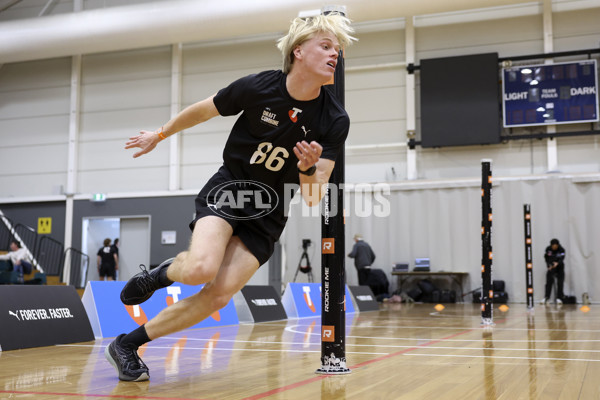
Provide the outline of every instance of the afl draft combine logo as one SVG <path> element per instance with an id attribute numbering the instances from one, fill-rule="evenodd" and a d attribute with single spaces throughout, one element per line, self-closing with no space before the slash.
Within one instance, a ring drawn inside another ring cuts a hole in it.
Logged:
<path id="1" fill-rule="evenodd" d="M 290 119 L 293 123 L 296 123 L 298 120 L 298 114 L 302 113 L 302 110 L 294 107 L 294 108 L 288 112 Z"/>
<path id="2" fill-rule="evenodd" d="M 260 182 L 248 180 L 236 180 L 223 183 L 211 189 L 207 196 L 210 208 L 217 214 L 226 218 L 238 220 L 248 220 L 260 218 L 269 214 L 277 207 L 279 200 L 276 192 L 270 187 Z"/>

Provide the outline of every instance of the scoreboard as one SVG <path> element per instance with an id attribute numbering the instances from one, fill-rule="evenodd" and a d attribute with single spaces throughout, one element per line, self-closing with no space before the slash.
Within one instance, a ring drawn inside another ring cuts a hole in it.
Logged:
<path id="1" fill-rule="evenodd" d="M 583 61 L 502 68 L 502 84 L 503 123 L 504 127 L 511 127 L 593 122 L 599 121 L 597 67 L 595 59 Z"/>

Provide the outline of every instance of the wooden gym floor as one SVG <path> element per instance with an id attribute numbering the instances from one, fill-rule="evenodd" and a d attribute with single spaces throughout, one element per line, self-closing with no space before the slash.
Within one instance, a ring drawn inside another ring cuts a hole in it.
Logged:
<path id="1" fill-rule="evenodd" d="M 313 373 L 320 365 L 320 321 L 308 319 L 191 330 L 154 341 L 140 349 L 141 355 L 150 368 L 151 381 L 138 383 L 120 382 L 114 369 L 104 358 L 104 348 L 112 339 L 70 345 L 0 352 L 0 399 L 204 399 L 221 400 L 250 399 L 470 399 L 600 399 L 600 307 L 594 306 L 587 312 L 583 312 L 580 305 L 538 306 L 529 314 L 524 304 L 513 304 L 505 313 L 494 307 L 494 328 L 482 328 L 480 306 L 471 304 L 453 304 L 438 312 L 429 304 L 403 305 L 386 303 L 380 311 L 359 313 L 348 317 L 346 352 L 350 375 L 324 376 Z"/>

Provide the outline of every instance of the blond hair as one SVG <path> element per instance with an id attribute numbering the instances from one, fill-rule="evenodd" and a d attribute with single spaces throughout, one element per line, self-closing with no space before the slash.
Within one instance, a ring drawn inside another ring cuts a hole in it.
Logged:
<path id="1" fill-rule="evenodd" d="M 316 35 L 321 32 L 330 32 L 335 35 L 341 47 L 344 48 L 358 39 L 349 35 L 355 31 L 350 25 L 350 20 L 341 14 L 335 12 L 325 15 L 319 15 L 304 19 L 299 17 L 294 19 L 291 24 L 288 34 L 278 40 L 277 46 L 281 52 L 283 57 L 283 72 L 287 74 L 290 72 L 294 60 L 294 56 L 293 52 L 295 48 Z"/>

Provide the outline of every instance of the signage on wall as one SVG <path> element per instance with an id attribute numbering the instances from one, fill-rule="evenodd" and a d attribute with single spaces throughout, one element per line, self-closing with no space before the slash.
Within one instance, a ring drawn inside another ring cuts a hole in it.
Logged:
<path id="1" fill-rule="evenodd" d="M 599 120 L 597 67 L 595 59 L 576 62 L 511 67 L 503 69 L 503 121 L 504 127 L 511 127 L 595 122 Z"/>
<path id="2" fill-rule="evenodd" d="M 41 217 L 39 218 L 38 219 L 38 226 L 37 233 L 40 234 L 51 234 L 52 228 L 52 218 L 50 217 Z"/>

